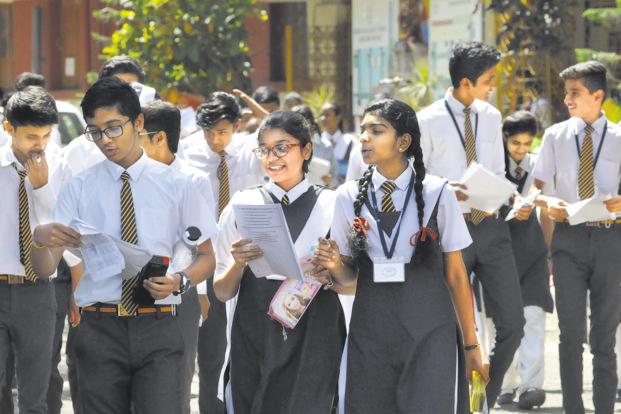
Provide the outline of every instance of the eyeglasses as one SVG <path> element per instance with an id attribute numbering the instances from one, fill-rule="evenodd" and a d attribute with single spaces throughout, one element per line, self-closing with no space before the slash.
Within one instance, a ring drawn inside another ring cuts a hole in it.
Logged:
<path id="1" fill-rule="evenodd" d="M 123 133 L 123 127 L 132 120 L 128 118 L 128 120 L 121 124 L 122 125 L 112 126 L 104 129 L 94 128 L 87 128 L 84 133 L 86 137 L 89 141 L 94 142 L 98 141 L 103 138 L 103 134 L 112 139 L 120 137 Z"/>
<path id="2" fill-rule="evenodd" d="M 274 146 L 270 148 L 263 146 L 254 149 L 253 151 L 255 155 L 258 159 L 263 160 L 269 157 L 269 152 L 273 153 L 276 158 L 282 158 L 287 155 L 292 147 L 300 146 L 300 144 L 294 144 L 282 143 Z"/>

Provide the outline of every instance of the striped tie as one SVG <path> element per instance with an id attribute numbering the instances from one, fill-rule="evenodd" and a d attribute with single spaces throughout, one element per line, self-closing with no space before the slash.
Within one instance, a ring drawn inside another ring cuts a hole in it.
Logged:
<path id="1" fill-rule="evenodd" d="M 229 176 L 228 166 L 226 160 L 226 153 L 224 150 L 219 152 L 220 160 L 217 170 L 217 175 L 219 182 L 218 210 L 218 218 L 224 209 L 228 204 L 230 199 Z"/>
<path id="2" fill-rule="evenodd" d="M 18 197 L 19 201 L 19 235 L 20 261 L 25 269 L 25 279 L 33 283 L 37 281 L 37 276 L 33 269 L 30 255 L 30 251 L 33 244 L 32 234 L 30 224 L 28 198 L 25 186 L 25 178 L 27 174 L 25 170 L 18 170 L 17 165 L 13 162 L 13 166 L 19 177 Z"/>
<path id="3" fill-rule="evenodd" d="M 465 142 L 466 162 L 468 166 L 473 162 L 477 162 L 476 145 L 475 138 L 470 117 L 471 112 L 471 108 L 467 107 L 463 109 L 465 120 L 464 131 L 465 129 Z M 474 225 L 478 225 L 485 218 L 485 214 L 483 211 L 475 209 L 471 209 L 471 221 Z"/>
<path id="4" fill-rule="evenodd" d="M 384 212 L 396 212 L 396 209 L 394 205 L 393 200 L 391 196 L 392 192 L 396 189 L 396 183 L 389 181 L 385 181 L 380 188 L 384 193 L 382 200 L 381 211 Z"/>
<path id="5" fill-rule="evenodd" d="M 592 126 L 587 125 L 585 129 L 585 137 L 581 149 L 579 163 L 578 186 L 578 192 L 580 199 L 586 199 L 592 197 L 595 189 L 594 186 L 593 171 L 594 167 L 593 162 L 593 150 L 592 133 L 594 130 Z"/>
<path id="6" fill-rule="evenodd" d="M 289 204 L 289 198 L 286 194 L 282 197 L 281 202 L 282 204 L 286 206 L 290 205 Z"/>
<path id="7" fill-rule="evenodd" d="M 524 169 L 518 166 L 515 170 L 515 179 L 519 181 L 520 180 L 522 179 L 524 171 Z"/>
<path id="8" fill-rule="evenodd" d="M 138 244 L 138 238 L 135 217 L 132 193 L 129 181 L 130 176 L 125 170 L 120 177 L 123 182 L 120 201 L 121 211 L 121 239 L 126 242 L 133 244 Z M 138 275 L 122 281 L 121 314 L 126 313 L 134 316 L 138 307 L 133 298 L 133 292 L 138 280 Z"/>

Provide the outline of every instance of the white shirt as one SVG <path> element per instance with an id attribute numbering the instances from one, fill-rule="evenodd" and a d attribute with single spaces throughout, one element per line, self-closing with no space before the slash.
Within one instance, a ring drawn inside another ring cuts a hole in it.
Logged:
<path id="1" fill-rule="evenodd" d="M 138 246 L 155 255 L 172 257 L 174 244 L 182 238 L 186 229 L 191 226 L 197 226 L 202 234 L 197 243 L 199 244 L 213 237 L 216 231 L 216 226 L 204 197 L 200 196 L 193 183 L 188 177 L 173 171 L 169 167 L 150 159 L 143 153 L 142 157 L 126 170 L 129 173 L 135 212 L 138 237 Z M 125 169 L 111 161 L 104 160 L 71 180 L 60 195 L 54 213 L 54 221 L 67 225 L 75 217 L 93 226 L 100 231 L 118 239 L 121 237 L 120 208 L 120 194 L 123 183 L 120 177 Z M 79 306 L 87 306 L 96 302 L 119 303 L 121 295 L 121 275 L 96 282 L 86 273 L 81 279 L 76 292 L 76 300 Z"/>
<path id="2" fill-rule="evenodd" d="M 63 149 L 63 156 L 71 169 L 73 175 L 77 175 L 83 171 L 100 162 L 106 159 L 105 155 L 101 152 L 95 143 L 87 140 L 85 135 L 81 135 L 73 140 Z"/>
<path id="3" fill-rule="evenodd" d="M 330 134 L 325 130 L 322 134 L 322 140 L 328 141 L 332 143 L 334 150 L 334 155 L 337 160 L 342 160 L 346 157 L 348 148 L 353 139 L 353 137 L 349 134 L 343 134 L 343 131 L 338 130 L 334 134 Z"/>
<path id="4" fill-rule="evenodd" d="M 472 241 L 458 204 L 454 192 L 450 187 L 446 186 L 443 191 L 438 208 L 437 220 L 443 252 L 449 252 L 463 249 L 470 245 Z M 349 181 L 338 188 L 331 233 L 331 237 L 338 243 L 341 254 L 351 256 L 348 240 L 348 234 L 355 216 L 353 204 L 358 194 L 358 183 L 354 181 Z M 409 241 L 419 230 L 417 207 L 413 190 L 407 209 L 401 220 L 401 228 L 393 257 L 403 257 L 408 263 L 415 249 Z M 423 198 L 425 202 L 424 224 L 428 222 L 439 195 L 440 190 L 445 180 L 428 174 L 423 182 Z M 370 228 L 368 232 L 368 257 L 385 257 L 378 230 L 378 225 L 366 206 L 361 208 L 361 216 L 368 221 Z M 397 211 L 402 211 L 408 186 L 414 169 L 408 168 L 394 181 L 397 187 L 392 194 L 393 202 Z M 378 203 L 382 202 L 383 192 L 380 188 L 386 178 L 374 170 L 372 178 Z M 386 244 L 390 246 L 397 231 L 396 225 L 390 236 L 385 234 Z"/>
<path id="5" fill-rule="evenodd" d="M 462 110 L 466 107 L 452 96 L 452 89 L 448 89 L 444 99 L 438 100 L 428 107 L 419 112 L 418 117 L 421 133 L 421 145 L 423 152 L 423 159 L 427 171 L 431 174 L 446 178 L 450 181 L 459 181 L 467 169 L 465 149 L 458 132 L 445 105 L 445 100 L 449 105 L 465 140 L 465 134 L 464 130 L 465 116 Z M 485 167 L 500 177 L 504 178 L 505 174 L 504 149 L 501 128 L 501 113 L 490 104 L 476 99 L 470 107 L 472 111 L 470 116 L 473 132 L 477 134 L 475 138 L 476 145 L 477 161 Z M 469 212 L 469 208 L 462 208 L 462 212 Z M 478 129 L 476 119 L 478 114 Z"/>
<path id="6" fill-rule="evenodd" d="M 535 178 L 546 183 L 555 182 L 556 188 L 554 195 L 569 203 L 580 201 L 578 194 L 578 183 L 579 155 L 575 140 L 576 134 L 578 138 L 578 146 L 581 148 L 584 137 L 585 122 L 579 118 L 572 118 L 566 121 L 554 125 L 546 130 L 538 159 L 533 172 Z M 605 116 L 601 116 L 593 125 L 594 131 L 592 135 L 594 160 L 601 142 L 604 126 L 607 125 L 607 130 L 598 160 L 594 170 L 595 194 L 617 194 L 621 175 L 621 127 L 607 120 Z"/>
<path id="7" fill-rule="evenodd" d="M 516 173 L 515 171 L 518 166 L 523 169 L 522 176 L 528 174 L 521 193 L 523 196 L 527 196 L 530 189 L 533 183 L 534 179 L 532 172 L 534 168 L 535 163 L 537 159 L 537 156 L 529 153 L 528 152 L 522 160 L 518 165 L 509 155 L 509 172 L 512 178 L 516 178 Z"/>
<path id="8" fill-rule="evenodd" d="M 10 145 L 5 145 L 0 148 L 0 189 L 2 189 L 2 197 L 0 197 L 0 209 L 2 216 L 0 223 L 0 274 L 25 275 L 25 270 L 20 261 L 19 238 L 19 177 L 12 164 L 16 163 L 19 170 L 25 170 L 14 154 Z M 56 162 L 48 160 L 48 184 L 34 190 L 28 177 L 25 178 L 25 186 L 28 197 L 30 225 L 32 231 L 37 225 L 49 223 L 53 207 L 62 188 L 71 178 L 70 168 L 61 159 Z"/>

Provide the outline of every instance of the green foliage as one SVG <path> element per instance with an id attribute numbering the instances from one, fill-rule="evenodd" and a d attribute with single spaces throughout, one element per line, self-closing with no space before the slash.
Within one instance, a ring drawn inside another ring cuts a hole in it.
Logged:
<path id="1" fill-rule="evenodd" d="M 612 29 L 616 30 L 621 24 L 621 0 L 617 0 L 616 8 L 611 7 L 605 8 L 594 8 L 588 9 L 583 12 L 583 16 L 587 19 L 595 23 L 602 25 L 608 29 Z"/>
<path id="2" fill-rule="evenodd" d="M 328 102 L 335 102 L 335 88 L 331 85 L 327 84 L 323 84 L 311 91 L 306 93 L 302 93 L 303 101 L 311 110 L 317 120 L 321 114 L 321 109 L 324 104 Z"/>
<path id="3" fill-rule="evenodd" d="M 418 65 L 415 71 L 415 76 L 407 81 L 406 81 L 404 85 L 398 88 L 395 93 L 395 98 L 402 100 L 412 107 L 416 111 L 418 111 L 434 102 L 433 89 L 433 85 L 438 81 L 435 79 L 430 79 L 428 65 L 424 64 L 425 65 Z"/>
<path id="4" fill-rule="evenodd" d="M 122 54 L 129 55 L 144 64 L 148 83 L 160 90 L 177 90 L 205 95 L 213 91 L 235 87 L 245 88 L 249 86 L 249 74 L 251 67 L 244 20 L 249 16 L 260 16 L 264 20 L 268 19 L 266 13 L 258 9 L 254 0 L 101 0 L 106 6 L 94 12 L 94 16 L 102 22 L 115 22 L 116 29 L 110 37 L 94 34 L 94 38 L 104 43 L 101 58 L 105 59 Z"/>

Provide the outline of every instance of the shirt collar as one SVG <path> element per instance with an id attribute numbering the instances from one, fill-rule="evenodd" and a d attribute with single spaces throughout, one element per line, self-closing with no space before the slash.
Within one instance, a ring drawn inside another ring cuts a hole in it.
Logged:
<path id="1" fill-rule="evenodd" d="M 599 134 L 600 138 L 603 133 L 604 126 L 606 125 L 607 119 L 602 111 L 601 116 L 591 125 L 594 129 L 594 133 Z M 574 129 L 574 133 L 579 135 L 584 134 L 584 130 L 587 125 L 585 121 L 582 118 L 572 117 Z"/>
<path id="2" fill-rule="evenodd" d="M 308 180 L 305 178 L 288 192 L 284 190 L 275 183 L 271 181 L 266 185 L 266 189 L 270 192 L 280 200 L 286 195 L 287 195 L 289 199 L 289 203 L 293 203 L 295 200 L 308 191 L 310 184 Z"/>
<path id="3" fill-rule="evenodd" d="M 518 166 L 523 169 L 524 172 L 526 172 L 530 173 L 531 167 L 530 158 L 530 154 L 526 154 L 524 158 L 519 164 L 517 163 L 509 156 L 509 162 L 510 172 L 513 177 L 515 176 L 515 170 Z"/>
<path id="4" fill-rule="evenodd" d="M 11 145 L 5 145 L 0 148 L 0 167 L 6 167 L 10 166 L 14 163 L 21 169 L 25 169 L 18 160 L 12 150 Z"/>
<path id="5" fill-rule="evenodd" d="M 449 87 L 445 95 L 445 99 L 449 106 L 452 111 L 453 111 L 454 115 L 464 115 L 463 109 L 465 109 L 465 105 L 456 99 L 453 95 L 453 87 Z M 470 106 L 472 114 L 477 113 L 478 100 L 476 98 Z"/>
<path id="6" fill-rule="evenodd" d="M 132 164 L 129 168 L 125 169 L 121 166 L 108 159 L 104 160 L 104 165 L 107 170 L 113 178 L 115 180 L 120 180 L 121 174 L 126 170 L 130 176 L 130 180 L 134 181 L 138 181 L 145 167 L 150 160 L 143 149 L 141 156 L 134 164 Z"/>
<path id="7" fill-rule="evenodd" d="M 413 172 L 412 168 L 408 165 L 408 166 L 402 174 L 394 180 L 389 180 L 377 171 L 375 168 L 372 175 L 372 180 L 374 188 L 379 191 L 382 184 L 386 181 L 393 181 L 400 190 L 406 191 L 410 182 Z"/>
<path id="8" fill-rule="evenodd" d="M 180 158 L 176 155 L 175 156 L 173 161 L 170 165 L 169 163 L 169 167 L 173 169 L 178 171 L 179 170 L 182 168 L 182 162 Z"/>

